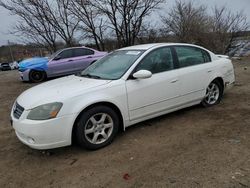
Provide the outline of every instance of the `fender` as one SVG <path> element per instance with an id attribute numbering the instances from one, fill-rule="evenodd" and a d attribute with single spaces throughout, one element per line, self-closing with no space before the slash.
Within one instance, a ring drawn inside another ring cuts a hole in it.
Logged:
<path id="1" fill-rule="evenodd" d="M 91 90 L 87 93 L 74 97 L 74 99 L 69 101 L 65 103 L 65 107 L 70 109 L 67 109 L 67 111 L 70 111 L 72 115 L 73 113 L 74 115 L 74 122 L 72 122 L 72 127 L 80 113 L 90 106 L 99 103 L 109 103 L 117 107 L 119 110 L 121 114 L 123 121 L 123 129 L 125 129 L 129 124 L 129 118 L 127 101 L 127 97 L 125 85 L 124 81 L 120 81 L 122 82 L 121 84 L 117 84 L 113 86 L 107 87 L 105 89 L 105 93 L 95 93 L 97 92 Z M 118 93 L 117 91 L 123 91 Z"/>

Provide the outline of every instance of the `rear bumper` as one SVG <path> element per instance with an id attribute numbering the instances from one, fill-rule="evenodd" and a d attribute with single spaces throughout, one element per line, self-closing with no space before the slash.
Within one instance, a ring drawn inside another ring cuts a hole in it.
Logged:
<path id="1" fill-rule="evenodd" d="M 224 85 L 225 90 L 229 90 L 230 89 L 234 86 L 235 82 L 234 81 L 232 82 L 225 82 L 225 87 Z"/>

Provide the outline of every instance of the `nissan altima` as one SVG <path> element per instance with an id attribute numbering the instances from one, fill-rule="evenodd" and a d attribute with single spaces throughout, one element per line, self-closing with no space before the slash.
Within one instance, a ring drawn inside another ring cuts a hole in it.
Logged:
<path id="1" fill-rule="evenodd" d="M 224 91 L 233 85 L 235 79 L 233 66 L 230 59 L 219 56 L 202 47 L 190 44 L 168 43 L 158 43 L 133 46 L 120 49 L 113 52 L 96 62 L 83 71 L 78 76 L 74 75 L 53 80 L 36 86 L 23 92 L 16 100 L 13 106 L 11 113 L 12 124 L 17 136 L 20 141 L 29 146 L 36 149 L 48 149 L 71 145 L 73 138 L 77 141 L 79 145 L 87 149 L 95 150 L 108 145 L 113 141 L 119 129 L 124 130 L 128 127 L 136 123 L 190 106 L 200 104 L 205 107 L 209 107 L 217 104 L 221 101 Z"/>

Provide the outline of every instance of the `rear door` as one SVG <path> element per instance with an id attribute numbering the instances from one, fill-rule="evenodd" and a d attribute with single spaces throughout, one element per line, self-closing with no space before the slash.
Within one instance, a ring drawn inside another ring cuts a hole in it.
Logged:
<path id="1" fill-rule="evenodd" d="M 74 63 L 73 61 L 75 68 L 76 71 L 81 71 L 85 69 L 87 67 L 94 61 L 95 61 L 94 51 L 90 49 L 82 48 L 75 48 L 73 52 L 74 58 Z"/>
<path id="2" fill-rule="evenodd" d="M 213 73 L 214 69 L 214 66 L 212 62 L 211 64 L 211 58 L 208 52 L 202 49 L 196 47 L 188 46 L 175 46 L 176 58 L 177 58 L 178 66 L 179 67 L 177 71 L 179 77 L 180 83 L 180 93 L 181 91 L 180 101 L 183 103 L 187 103 L 202 99 L 205 95 L 209 79 Z"/>

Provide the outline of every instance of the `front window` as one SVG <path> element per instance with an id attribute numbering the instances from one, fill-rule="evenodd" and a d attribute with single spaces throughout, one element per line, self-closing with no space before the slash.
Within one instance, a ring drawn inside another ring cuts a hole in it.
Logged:
<path id="1" fill-rule="evenodd" d="M 73 50 L 72 49 L 68 49 L 63 51 L 59 54 L 60 58 L 61 59 L 65 59 L 73 57 Z"/>
<path id="2" fill-rule="evenodd" d="M 48 57 L 49 60 L 53 60 L 57 55 L 63 51 L 64 50 L 59 50 L 55 52 Z"/>
<path id="3" fill-rule="evenodd" d="M 136 71 L 143 70 L 147 70 L 151 72 L 152 74 L 159 73 L 166 71 L 168 71 L 174 69 L 174 63 L 171 51 L 172 50 L 168 47 L 164 47 L 155 50 L 148 54 L 140 63 L 136 68 Z"/>
<path id="4" fill-rule="evenodd" d="M 141 56 L 144 51 L 140 50 L 121 50 L 119 51 L 115 51 L 99 60 L 90 66 L 81 73 L 81 76 L 86 77 L 90 77 L 100 79 L 115 80 L 121 78 L 134 62 Z"/>

